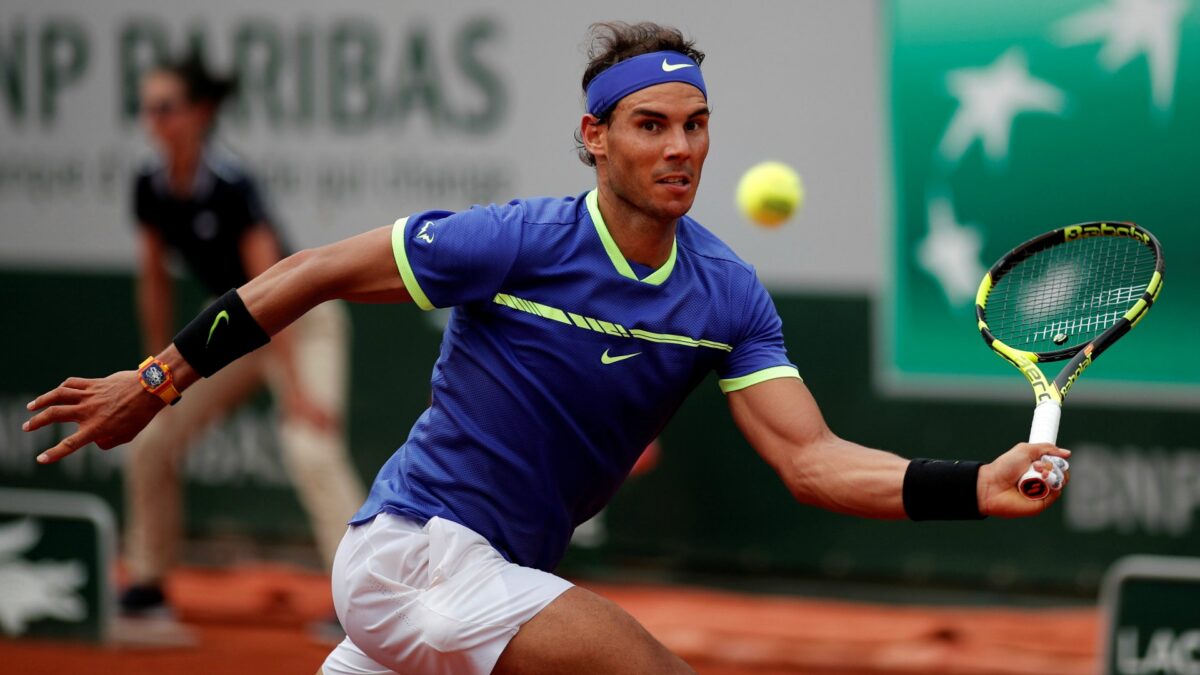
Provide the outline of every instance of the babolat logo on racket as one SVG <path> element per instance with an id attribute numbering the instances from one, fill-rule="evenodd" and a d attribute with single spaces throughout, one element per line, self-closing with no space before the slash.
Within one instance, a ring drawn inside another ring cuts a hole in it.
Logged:
<path id="1" fill-rule="evenodd" d="M 1094 224 L 1074 225 L 1064 228 L 1065 241 L 1071 241 L 1081 238 L 1103 236 L 1117 236 L 1133 238 L 1146 244 L 1150 243 L 1150 235 L 1132 224 L 1123 224 L 1111 225 L 1107 223 L 1098 223 Z"/>
<path id="2" fill-rule="evenodd" d="M 1085 357 L 1066 380 L 1065 384 L 1061 387 L 1060 394 L 1064 397 L 1081 374 L 1092 362 L 1093 345 L 1089 344 L 1084 347 Z"/>
<path id="3" fill-rule="evenodd" d="M 1031 384 L 1038 402 L 1053 401 L 1054 397 L 1051 391 L 1050 384 L 1040 369 L 1033 363 L 1024 358 L 1017 358 L 1010 348 L 1006 346 L 1000 349 L 996 349 L 996 353 L 1020 370 Z"/>
<path id="4" fill-rule="evenodd" d="M 1030 382 L 1034 390 L 1036 398 L 1039 402 L 1044 401 L 1050 401 L 1054 399 L 1053 395 L 1050 392 L 1050 384 L 1037 366 L 1031 363 L 1017 365 Z"/>

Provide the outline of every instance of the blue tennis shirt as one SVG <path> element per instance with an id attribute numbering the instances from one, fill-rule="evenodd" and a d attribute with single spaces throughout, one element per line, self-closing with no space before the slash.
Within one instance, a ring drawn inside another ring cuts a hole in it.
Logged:
<path id="1" fill-rule="evenodd" d="M 381 468 L 365 504 L 350 522 L 362 524 L 384 510 L 424 522 L 437 515 L 479 532 L 511 562 L 546 570 L 552 570 L 563 556 L 574 527 L 597 513 L 610 500 L 647 444 L 655 438 L 692 390 L 714 369 L 726 393 L 778 377 L 800 377 L 787 359 L 779 316 L 753 269 L 712 234 L 687 216 L 679 219 L 670 259 L 657 271 L 628 263 L 610 236 L 593 191 L 579 197 L 527 199 L 460 212 L 426 211 L 395 222 L 391 236 L 396 264 L 408 291 L 420 308 L 454 307 L 432 372 L 432 404 L 419 418 L 406 441 Z"/>

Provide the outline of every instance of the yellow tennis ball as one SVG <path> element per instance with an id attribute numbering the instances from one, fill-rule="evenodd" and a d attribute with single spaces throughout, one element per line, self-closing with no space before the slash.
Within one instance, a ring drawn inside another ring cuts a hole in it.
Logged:
<path id="1" fill-rule="evenodd" d="M 774 227 L 783 223 L 803 204 L 804 196 L 803 183 L 798 173 L 788 165 L 780 162 L 768 161 L 753 166 L 745 173 L 738 183 L 736 197 L 739 208 L 745 217 L 758 224 L 767 227 Z"/>

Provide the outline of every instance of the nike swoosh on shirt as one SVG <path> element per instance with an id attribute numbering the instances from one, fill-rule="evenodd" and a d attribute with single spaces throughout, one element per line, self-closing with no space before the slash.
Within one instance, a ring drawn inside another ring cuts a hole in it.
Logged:
<path id="1" fill-rule="evenodd" d="M 661 67 L 664 72 L 672 72 L 681 69 L 690 67 L 694 67 L 694 64 L 687 63 L 673 64 L 669 64 L 665 57 L 663 61 Z"/>
<path id="2" fill-rule="evenodd" d="M 608 365 L 611 364 L 628 359 L 641 354 L 640 352 L 616 356 L 609 356 L 607 348 L 603 354 L 602 353 L 601 360 L 602 364 Z"/>
<path id="3" fill-rule="evenodd" d="M 226 323 L 229 323 L 230 318 L 226 310 L 222 310 L 215 317 L 210 329 L 206 343 L 206 347 L 211 340 L 211 339 L 221 319 L 225 319 Z"/>

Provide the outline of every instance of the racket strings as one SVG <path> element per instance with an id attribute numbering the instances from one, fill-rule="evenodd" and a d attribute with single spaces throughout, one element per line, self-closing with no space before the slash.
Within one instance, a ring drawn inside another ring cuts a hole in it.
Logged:
<path id="1" fill-rule="evenodd" d="M 1045 353 L 1082 345 L 1111 327 L 1141 298 L 1154 272 L 1156 259 L 1152 249 L 1135 240 L 1121 237 L 1095 237 L 1052 246 L 1001 268 L 999 278 L 988 297 L 984 315 L 994 336 L 1011 346 L 1028 351 Z"/>

